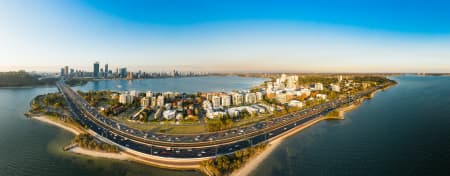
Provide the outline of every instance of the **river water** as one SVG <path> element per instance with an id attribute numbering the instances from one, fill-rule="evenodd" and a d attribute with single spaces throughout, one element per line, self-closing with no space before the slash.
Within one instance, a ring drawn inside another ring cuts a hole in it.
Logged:
<path id="1" fill-rule="evenodd" d="M 398 81 L 398 85 L 376 95 L 373 99 L 364 102 L 359 108 L 347 113 L 342 121 L 335 120 L 323 121 L 285 140 L 252 174 L 256 176 L 274 175 L 278 176 L 289 175 L 417 175 L 450 175 L 450 77 L 431 77 L 403 76 L 392 78 Z"/>
<path id="2" fill-rule="evenodd" d="M 371 100 L 366 101 L 358 108 L 346 114 L 345 120 L 323 121 L 287 139 L 254 171 L 252 175 L 368 175 L 450 175 L 450 77 L 427 77 L 403 76 L 392 78 L 398 81 L 398 85 L 378 94 Z M 73 175 L 113 175 L 201 175 L 194 171 L 172 171 L 130 162 L 91 158 L 62 151 L 62 147 L 71 141 L 73 135 L 60 129 L 23 116 L 28 109 L 30 100 L 36 95 L 57 91 L 54 87 L 44 88 L 12 88 L 0 89 L 0 176 Z M 76 89 L 84 90 L 124 90 L 128 89 L 160 91 L 178 91 L 182 92 L 242 90 L 261 83 L 264 79 L 229 77 L 201 77 L 197 78 L 189 78 L 142 80 L 136 82 L 120 81 L 105 81 L 91 82 Z"/>

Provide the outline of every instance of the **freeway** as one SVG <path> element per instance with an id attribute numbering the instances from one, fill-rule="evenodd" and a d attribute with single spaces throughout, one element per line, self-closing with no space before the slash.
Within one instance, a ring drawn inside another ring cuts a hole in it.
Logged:
<path id="1" fill-rule="evenodd" d="M 257 123 L 249 126 L 217 132 L 209 133 L 181 135 L 174 135 L 155 133 L 133 129 L 101 115 L 96 109 L 88 104 L 82 97 L 63 82 L 57 82 L 57 87 L 63 95 L 74 118 L 81 124 L 107 139 L 123 147 L 142 153 L 161 157 L 182 158 L 196 158 L 209 157 L 231 153 L 251 146 L 266 142 L 279 135 L 309 121 L 326 114 L 331 111 L 346 104 L 351 104 L 355 100 L 370 93 L 371 92 L 383 86 L 379 86 L 352 96 L 327 102 L 310 108 L 266 121 Z"/>

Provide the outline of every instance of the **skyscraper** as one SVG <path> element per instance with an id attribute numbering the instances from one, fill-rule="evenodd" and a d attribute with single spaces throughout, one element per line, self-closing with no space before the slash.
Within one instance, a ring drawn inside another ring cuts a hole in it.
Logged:
<path id="1" fill-rule="evenodd" d="M 66 66 L 64 68 L 64 76 L 69 76 L 69 68 L 70 67 Z"/>
<path id="2" fill-rule="evenodd" d="M 120 77 L 124 78 L 125 77 L 127 76 L 127 70 L 124 66 L 123 68 L 120 68 Z"/>
<path id="3" fill-rule="evenodd" d="M 99 62 L 95 62 L 93 66 L 93 77 L 98 77 L 99 75 Z"/>
<path id="4" fill-rule="evenodd" d="M 105 64 L 104 72 L 107 73 L 109 72 L 108 68 L 108 64 Z"/>

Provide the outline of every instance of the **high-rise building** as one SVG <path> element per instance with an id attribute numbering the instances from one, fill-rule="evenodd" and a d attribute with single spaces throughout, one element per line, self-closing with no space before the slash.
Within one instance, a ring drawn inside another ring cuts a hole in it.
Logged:
<path id="1" fill-rule="evenodd" d="M 134 79 L 133 74 L 133 72 L 128 72 L 127 76 L 127 80 L 133 80 Z"/>
<path id="2" fill-rule="evenodd" d="M 157 101 L 156 105 L 159 106 L 163 106 L 164 104 L 164 96 L 161 95 L 157 97 Z"/>
<path id="3" fill-rule="evenodd" d="M 98 77 L 99 75 L 100 66 L 99 62 L 95 62 L 93 65 L 93 77 Z"/>
<path id="4" fill-rule="evenodd" d="M 256 100 L 259 101 L 263 100 L 263 93 L 261 92 L 257 92 L 255 93 L 256 95 Z"/>
<path id="5" fill-rule="evenodd" d="M 127 76 L 127 70 L 124 66 L 123 68 L 120 68 L 120 77 L 124 78 L 125 77 Z"/>
<path id="6" fill-rule="evenodd" d="M 256 94 L 254 93 L 249 93 L 245 94 L 245 103 L 248 104 L 252 104 L 256 103 Z"/>
<path id="7" fill-rule="evenodd" d="M 146 107 L 150 105 L 150 99 L 147 97 L 145 97 L 141 99 L 141 105 L 142 107 Z"/>
<path id="8" fill-rule="evenodd" d="M 241 105 L 244 101 L 244 96 L 242 94 L 238 93 L 234 93 L 232 97 L 232 99 L 233 105 L 237 106 Z"/>
<path id="9" fill-rule="evenodd" d="M 139 95 L 139 91 L 135 90 L 131 90 L 130 93 L 130 95 L 134 97 L 138 97 Z"/>
<path id="10" fill-rule="evenodd" d="M 221 104 L 223 107 L 227 107 L 231 105 L 231 99 L 230 95 L 222 95 L 221 100 Z"/>
<path id="11" fill-rule="evenodd" d="M 133 101 L 134 97 L 128 94 L 121 94 L 119 97 L 119 103 L 126 104 L 131 104 Z"/>
<path id="12" fill-rule="evenodd" d="M 64 68 L 64 74 L 65 76 L 69 76 L 69 68 L 70 67 L 66 66 Z"/>
<path id="13" fill-rule="evenodd" d="M 61 78 L 62 77 L 65 76 L 65 69 L 63 68 L 61 68 L 60 73 Z"/>
<path id="14" fill-rule="evenodd" d="M 104 71 L 106 73 L 110 72 L 109 71 L 108 68 L 109 70 L 108 65 L 109 64 L 105 64 Z M 106 76 L 106 75 L 105 74 L 105 76 Z"/>
<path id="15" fill-rule="evenodd" d="M 220 107 L 221 103 L 221 100 L 219 96 L 213 96 L 212 99 L 212 103 L 214 108 L 216 108 Z"/>

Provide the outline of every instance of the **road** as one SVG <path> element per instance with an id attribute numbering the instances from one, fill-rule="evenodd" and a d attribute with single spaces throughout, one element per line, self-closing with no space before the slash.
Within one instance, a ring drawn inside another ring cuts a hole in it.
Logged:
<path id="1" fill-rule="evenodd" d="M 136 130 L 103 116 L 77 93 L 61 81 L 57 83 L 57 87 L 63 95 L 74 118 L 82 125 L 89 128 L 97 134 L 123 147 L 142 153 L 161 157 L 180 158 L 201 158 L 232 153 L 239 150 L 268 141 L 277 136 L 282 135 L 286 132 L 313 119 L 317 118 L 346 104 L 351 104 L 355 100 L 370 93 L 375 90 L 383 86 L 379 86 L 342 99 L 338 99 L 321 104 L 314 107 L 255 124 L 249 126 L 222 131 L 209 133 L 180 135 L 174 134 L 165 134 Z"/>

